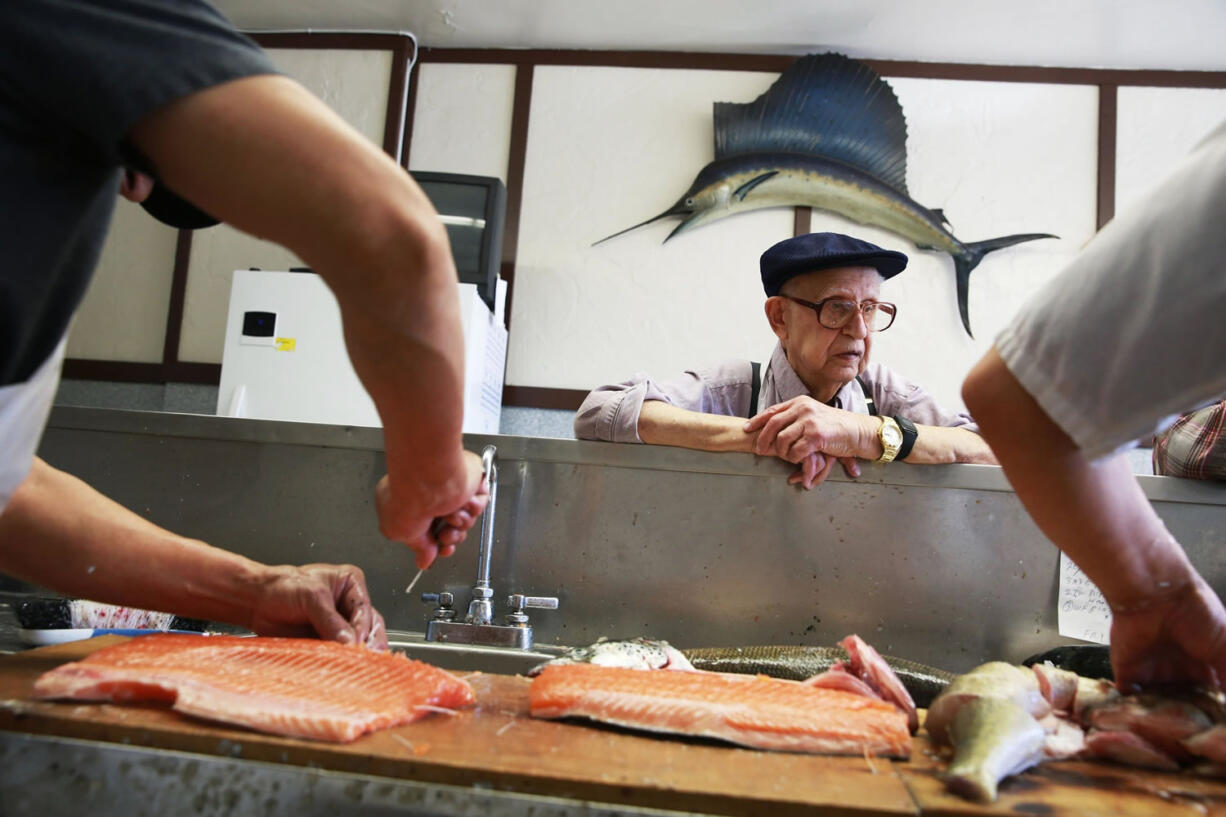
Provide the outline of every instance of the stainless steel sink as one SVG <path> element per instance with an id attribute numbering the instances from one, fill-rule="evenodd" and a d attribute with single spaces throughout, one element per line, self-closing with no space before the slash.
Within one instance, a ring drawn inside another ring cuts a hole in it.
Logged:
<path id="1" fill-rule="evenodd" d="M 426 641 L 423 633 L 388 630 L 389 646 L 392 650 L 447 670 L 494 673 L 507 675 L 526 674 L 530 668 L 558 656 L 570 648 L 553 645 L 536 645 L 530 650 L 491 646 L 450 644 Z"/>

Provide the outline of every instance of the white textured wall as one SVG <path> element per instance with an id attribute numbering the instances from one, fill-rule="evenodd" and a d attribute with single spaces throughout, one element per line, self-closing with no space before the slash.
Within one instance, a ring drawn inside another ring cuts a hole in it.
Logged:
<path id="1" fill-rule="evenodd" d="M 775 79 L 771 73 L 557 67 L 536 70 L 515 286 L 507 382 L 517 385 L 586 389 L 645 370 L 661 377 L 730 357 L 765 359 L 775 342 L 764 317 L 757 259 L 765 247 L 792 234 L 792 212 L 788 207 L 734 216 L 660 242 L 679 221 L 673 217 L 592 248 L 590 242 L 668 208 L 712 155 L 712 101 L 751 101 Z M 931 388 L 945 405 L 960 406 L 960 380 L 1022 300 L 1070 259 L 1094 231 L 1097 93 L 1089 87 L 918 80 L 893 80 L 909 124 L 910 187 L 913 198 L 927 206 L 944 208 L 960 239 L 977 240 L 1018 232 L 1052 232 L 1062 240 L 1038 242 L 990 255 L 971 276 L 970 312 L 977 339 L 966 338 L 957 316 L 952 263 L 944 253 L 920 253 L 904 239 L 886 231 L 861 227 L 834 216 L 814 212 L 813 229 L 849 232 L 911 255 L 912 266 L 883 290 L 901 306 L 898 324 L 878 337 L 875 357 Z"/>
<path id="2" fill-rule="evenodd" d="M 116 206 L 115 215 L 93 279 L 69 331 L 67 354 L 71 358 L 160 364 L 162 360 L 178 231 L 155 220 L 136 204 L 120 198 Z"/>
<path id="3" fill-rule="evenodd" d="M 1144 193 L 1163 179 L 1188 152 L 1211 130 L 1226 119 L 1226 89 L 1121 88 L 1118 95 L 1116 185 L 1116 213 L 1131 206 L 1144 206 Z"/>
<path id="4" fill-rule="evenodd" d="M 883 231 L 858 229 L 857 234 L 907 253 L 912 259 L 907 271 L 883 285 L 883 295 L 899 304 L 897 324 L 876 338 L 874 356 L 929 389 L 944 406 L 961 408 L 960 387 L 967 371 L 982 355 L 1027 297 L 1053 276 L 1091 239 L 1095 229 L 1097 112 L 1097 89 L 1081 86 L 891 79 L 908 120 L 909 185 L 912 197 L 929 208 L 942 208 L 960 241 L 969 242 L 1017 233 L 1052 233 L 1060 239 L 1035 241 L 990 253 L 970 275 L 968 306 L 974 339 L 967 337 L 957 313 L 953 262 L 946 253 L 918 251 L 904 239 Z M 814 230 L 834 222 L 814 219 Z"/>
<path id="5" fill-rule="evenodd" d="M 408 166 L 412 170 L 461 173 L 496 177 L 506 182 L 509 157 L 516 68 L 510 65 L 464 64 L 421 64 L 417 71 L 416 105 Z"/>
<path id="6" fill-rule="evenodd" d="M 668 208 L 687 187 L 712 150 L 711 102 L 725 94 L 754 97 L 774 79 L 768 74 L 710 71 L 665 71 L 649 69 L 542 67 L 535 72 L 516 268 L 507 379 L 508 384 L 584 389 L 643 370 L 659 374 L 728 357 L 769 354 L 771 334 L 761 315 L 761 289 L 754 272 L 761 248 L 791 234 L 793 218 L 790 209 L 751 213 L 661 243 L 678 220 L 661 221 L 592 248 L 592 242 Z"/>

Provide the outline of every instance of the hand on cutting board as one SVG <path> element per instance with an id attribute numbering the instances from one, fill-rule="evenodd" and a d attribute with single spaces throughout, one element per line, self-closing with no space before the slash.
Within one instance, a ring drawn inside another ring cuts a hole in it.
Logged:
<path id="1" fill-rule="evenodd" d="M 1220 600 L 1199 574 L 1194 571 L 1191 579 L 1182 587 L 1151 600 L 1144 601 L 1125 610 L 1114 609 L 1111 633 L 1111 659 L 1117 686 L 1126 692 L 1151 684 L 1169 681 L 1191 681 L 1219 689 L 1226 676 L 1226 613 Z"/>
<path id="2" fill-rule="evenodd" d="M 466 484 L 470 486 L 460 503 L 445 514 L 431 517 L 406 515 L 403 507 L 394 504 L 389 477 L 383 476 L 376 489 L 376 499 L 382 531 L 388 538 L 406 543 L 415 553 L 417 567 L 421 569 L 428 567 L 438 558 L 451 556 L 459 543 L 463 541 L 489 502 L 489 489 L 482 470 L 481 458 L 473 452 L 464 451 L 463 461 L 467 472 Z"/>
<path id="3" fill-rule="evenodd" d="M 361 643 L 378 650 L 386 650 L 388 645 L 384 620 L 372 604 L 362 570 L 352 565 L 309 564 L 301 567 L 289 566 L 271 567 L 259 590 L 252 613 L 250 628 L 259 635 L 285 637 L 318 637 L 343 643 Z"/>

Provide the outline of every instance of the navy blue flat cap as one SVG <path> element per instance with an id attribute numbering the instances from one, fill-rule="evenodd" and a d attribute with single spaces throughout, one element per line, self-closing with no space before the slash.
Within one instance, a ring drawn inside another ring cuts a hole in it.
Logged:
<path id="1" fill-rule="evenodd" d="M 785 282 L 798 275 L 824 269 L 855 266 L 870 266 L 876 268 L 884 278 L 889 278 L 904 270 L 909 260 L 904 253 L 887 250 L 870 243 L 842 234 L 825 232 L 807 234 L 787 239 L 776 244 L 763 253 L 760 260 L 762 282 L 767 296 L 777 295 Z"/>

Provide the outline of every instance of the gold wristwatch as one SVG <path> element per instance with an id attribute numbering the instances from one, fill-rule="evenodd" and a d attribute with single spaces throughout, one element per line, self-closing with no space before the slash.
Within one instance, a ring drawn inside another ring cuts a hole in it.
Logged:
<path id="1" fill-rule="evenodd" d="M 899 425 L 893 417 L 881 416 L 882 424 L 878 431 L 878 435 L 884 451 L 876 463 L 889 463 L 895 459 L 903 442 L 903 434 Z"/>

